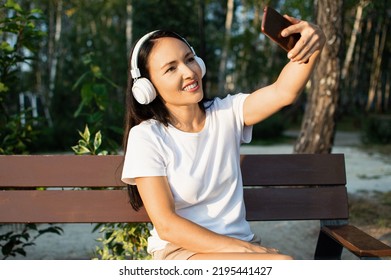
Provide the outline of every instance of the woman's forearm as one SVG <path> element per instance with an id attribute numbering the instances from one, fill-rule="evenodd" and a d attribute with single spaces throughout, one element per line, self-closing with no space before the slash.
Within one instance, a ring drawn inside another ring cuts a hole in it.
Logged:
<path id="1" fill-rule="evenodd" d="M 283 99 L 285 104 L 288 105 L 292 103 L 302 91 L 309 79 L 318 59 L 321 51 L 316 51 L 310 58 L 307 63 L 290 62 L 284 67 L 274 85 L 275 87 L 275 93 Z"/>
<path id="2" fill-rule="evenodd" d="M 196 224 L 173 213 L 170 217 L 162 217 L 162 222 L 154 225 L 159 235 L 162 239 L 181 247 L 194 252 L 201 253 L 232 252 L 254 252 L 254 248 L 250 243 L 226 236 L 218 234 Z"/>

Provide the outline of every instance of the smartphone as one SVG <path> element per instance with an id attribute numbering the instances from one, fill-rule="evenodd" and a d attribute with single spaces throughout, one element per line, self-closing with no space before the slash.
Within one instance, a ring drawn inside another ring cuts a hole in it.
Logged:
<path id="1" fill-rule="evenodd" d="M 301 36 L 298 32 L 287 37 L 281 36 L 281 31 L 286 28 L 293 24 L 292 23 L 275 10 L 267 6 L 264 9 L 264 14 L 262 20 L 262 32 L 281 47 L 288 53 L 295 45 Z"/>

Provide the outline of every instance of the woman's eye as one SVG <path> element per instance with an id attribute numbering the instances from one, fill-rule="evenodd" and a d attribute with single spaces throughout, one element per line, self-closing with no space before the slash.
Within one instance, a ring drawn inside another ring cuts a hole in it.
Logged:
<path id="1" fill-rule="evenodd" d="M 194 62 L 195 60 L 196 59 L 192 56 L 193 57 L 188 58 L 187 62 L 190 63 Z"/>
<path id="2" fill-rule="evenodd" d="M 175 68 L 176 67 L 173 66 L 169 67 L 166 71 L 166 73 L 171 72 L 175 70 Z"/>

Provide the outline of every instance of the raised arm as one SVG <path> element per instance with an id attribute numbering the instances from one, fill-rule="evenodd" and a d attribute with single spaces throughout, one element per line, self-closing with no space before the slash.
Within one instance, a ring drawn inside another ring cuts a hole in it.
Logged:
<path id="1" fill-rule="evenodd" d="M 247 98 L 244 104 L 244 120 L 246 125 L 253 125 L 265 119 L 282 108 L 294 102 L 297 97 L 301 92 L 309 79 L 318 57 L 325 43 L 325 36 L 321 29 L 316 25 L 303 21 L 298 20 L 288 16 L 285 16 L 294 24 L 282 31 L 282 36 L 288 36 L 294 33 L 300 33 L 301 37 L 293 49 L 287 54 L 290 61 L 283 69 L 275 82 L 270 85 L 255 91 Z"/>

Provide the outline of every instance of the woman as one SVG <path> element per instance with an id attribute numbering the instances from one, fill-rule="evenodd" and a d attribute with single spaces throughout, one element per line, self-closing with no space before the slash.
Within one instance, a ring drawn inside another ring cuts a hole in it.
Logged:
<path id="1" fill-rule="evenodd" d="M 261 246 L 259 240 L 252 232 L 246 219 L 242 193 L 242 180 L 240 170 L 240 144 L 251 140 L 252 126 L 268 117 L 296 99 L 308 80 L 325 41 L 324 34 L 317 26 L 288 17 L 294 24 L 281 32 L 284 37 L 299 32 L 302 38 L 288 54 L 289 61 L 275 82 L 250 94 L 229 95 L 223 99 L 205 100 L 202 85 L 202 78 L 206 70 L 203 61 L 198 57 L 185 39 L 172 32 L 154 31 L 141 38 L 134 48 L 130 61 L 130 74 L 127 93 L 127 108 L 125 134 L 125 158 L 122 180 L 132 186 L 131 201 L 135 209 L 144 206 L 154 226 L 148 241 L 148 250 L 155 259 L 292 259 L 288 255 L 279 254 L 278 250 Z"/>

